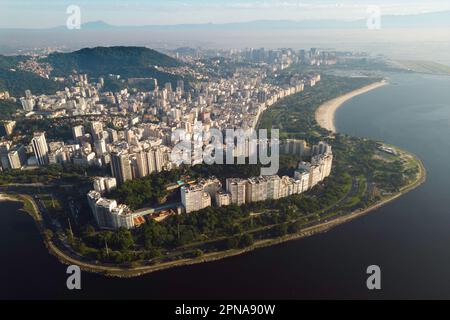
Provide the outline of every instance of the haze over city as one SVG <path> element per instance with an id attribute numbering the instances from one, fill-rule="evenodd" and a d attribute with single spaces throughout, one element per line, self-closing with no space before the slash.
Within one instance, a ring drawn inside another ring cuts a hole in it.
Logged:
<path id="1" fill-rule="evenodd" d="M 448 192 L 450 170 L 450 0 L 147 0 L 125 1 L 89 0 L 0 0 L 0 244 L 0 256 L 7 257 L 0 266 L 0 299 L 118 299 L 179 300 L 173 303 L 148 303 L 153 316 L 155 309 L 168 316 L 213 318 L 217 315 L 268 317 L 300 312 L 295 299 L 450 299 L 450 198 Z M 291 313 L 279 299 L 292 299 Z M 224 304 L 223 299 L 243 300 Z"/>
<path id="2" fill-rule="evenodd" d="M 450 57 L 445 53 L 450 47 L 448 40 L 450 33 L 450 2 L 442 0 L 418 1 L 405 0 L 391 1 L 328 0 L 318 1 L 271 0 L 259 1 L 198 1 L 77 1 L 18 1 L 6 0 L 1 2 L 0 19 L 0 53 L 9 54 L 24 52 L 39 46 L 45 46 L 62 50 L 72 50 L 99 45 L 137 45 L 163 49 L 171 49 L 184 46 L 226 48 L 265 47 L 271 48 L 284 47 L 316 47 L 366 51 L 375 55 L 382 54 L 401 59 L 417 58 L 442 62 L 450 64 Z M 70 15 L 66 10 L 71 4 L 80 7 L 81 30 L 67 30 L 66 23 Z M 380 28 L 373 30 L 367 29 L 367 21 L 374 13 L 380 16 Z"/>
<path id="3" fill-rule="evenodd" d="M 450 2 L 443 0 L 398 0 L 394 1 L 382 0 L 265 0 L 258 1 L 246 0 L 213 0 L 209 1 L 199 0 L 154 0 L 120 1 L 97 0 L 93 1 L 83 0 L 75 1 L 67 0 L 59 1 L 3 0 L 1 4 L 0 17 L 0 28 L 45 28 L 65 25 L 65 10 L 70 5 L 78 5 L 82 10 L 83 22 L 102 20 L 112 25 L 162 25 L 240 22 L 258 20 L 349 20 L 364 19 L 367 14 L 367 6 L 379 6 L 385 15 L 400 15 L 425 13 L 450 10 Z"/>

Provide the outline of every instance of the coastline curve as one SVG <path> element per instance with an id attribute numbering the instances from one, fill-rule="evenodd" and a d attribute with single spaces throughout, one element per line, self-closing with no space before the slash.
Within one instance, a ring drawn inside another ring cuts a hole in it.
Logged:
<path id="1" fill-rule="evenodd" d="M 355 97 L 387 85 L 388 85 L 388 80 L 381 80 L 383 81 L 376 82 L 361 88 L 355 90 L 328 101 L 324 103 L 318 107 L 315 113 L 315 118 L 320 127 L 332 132 L 332 133 L 336 133 L 335 120 L 335 114 L 338 109 L 346 102 L 350 100 Z"/>

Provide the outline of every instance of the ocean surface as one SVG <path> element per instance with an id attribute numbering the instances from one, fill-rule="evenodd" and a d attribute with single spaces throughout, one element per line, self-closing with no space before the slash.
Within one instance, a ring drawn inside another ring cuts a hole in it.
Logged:
<path id="1" fill-rule="evenodd" d="M 338 110 L 336 120 L 338 131 L 354 135 L 379 139 L 406 149 L 418 155 L 424 162 L 428 175 L 426 184 L 378 210 L 323 234 L 262 249 L 243 255 L 209 263 L 171 269 L 131 279 L 108 278 L 86 272 L 82 273 L 82 291 L 70 291 L 66 289 L 66 268 L 47 252 L 31 217 L 21 212 L 19 203 L 2 202 L 0 208 L 0 299 L 25 298 L 50 298 L 73 299 L 79 298 L 206 299 L 251 299 L 372 298 L 450 298 L 450 77 L 394 74 L 390 76 L 390 85 L 352 99 Z M 366 287 L 366 267 L 374 264 L 381 267 L 381 291 L 369 291 Z"/>

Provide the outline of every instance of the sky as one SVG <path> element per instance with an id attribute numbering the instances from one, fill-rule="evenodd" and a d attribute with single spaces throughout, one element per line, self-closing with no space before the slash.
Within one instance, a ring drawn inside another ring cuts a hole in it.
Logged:
<path id="1" fill-rule="evenodd" d="M 348 20 L 362 19 L 367 17 L 367 8 L 372 5 L 376 5 L 380 7 L 382 14 L 416 14 L 420 13 L 450 10 L 450 0 L 444 0 L 126 0 L 122 1 L 116 0 L 0 0 L 0 28 L 45 28 L 65 25 L 68 17 L 66 10 L 69 5 L 76 5 L 80 7 L 82 23 L 101 20 L 107 23 L 115 25 L 160 25 L 210 23 L 222 23 L 261 20 L 301 20 L 310 19 L 319 20 L 323 19 Z"/>

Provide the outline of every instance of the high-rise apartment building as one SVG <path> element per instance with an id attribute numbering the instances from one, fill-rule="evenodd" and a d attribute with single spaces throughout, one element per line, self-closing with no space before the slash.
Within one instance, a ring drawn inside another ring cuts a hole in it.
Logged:
<path id="1" fill-rule="evenodd" d="M 94 141 L 97 140 L 102 139 L 103 135 L 103 123 L 99 121 L 95 121 L 90 123 L 90 132 Z"/>
<path id="2" fill-rule="evenodd" d="M 199 184 L 194 185 L 189 185 L 181 187 L 181 200 L 187 214 L 188 213 L 200 210 L 206 207 L 211 206 L 211 198 L 209 194 L 203 190 L 203 186 Z"/>
<path id="3" fill-rule="evenodd" d="M 102 197 L 98 191 L 92 190 L 87 194 L 88 202 L 98 227 L 102 229 L 110 229 L 115 230 L 121 228 L 125 228 L 130 229 L 136 226 L 141 221 L 143 221 L 142 217 L 138 214 L 134 214 L 125 204 L 117 204 L 116 200 L 107 199 Z"/>
<path id="4" fill-rule="evenodd" d="M 117 186 L 117 182 L 116 178 L 112 177 L 96 177 L 93 182 L 93 186 L 95 191 L 100 192 L 98 193 L 103 194 L 106 192 L 110 192 L 116 188 Z"/>
<path id="5" fill-rule="evenodd" d="M 100 157 L 106 153 L 107 153 L 106 141 L 103 139 L 101 139 L 94 142 L 94 146 L 95 152 L 98 157 Z"/>
<path id="6" fill-rule="evenodd" d="M 280 178 L 278 175 L 274 175 L 272 176 L 267 176 L 265 177 L 267 181 L 267 199 L 279 199 L 280 197 L 279 193 L 280 183 Z"/>
<path id="7" fill-rule="evenodd" d="M 218 191 L 215 196 L 215 201 L 217 206 L 219 207 L 223 206 L 227 206 L 231 204 L 231 194 L 227 192 L 222 191 Z"/>
<path id="8" fill-rule="evenodd" d="M 11 169 L 20 169 L 25 165 L 27 160 L 26 155 L 26 151 L 25 146 L 21 145 L 23 144 L 18 144 L 11 148 L 8 153 L 9 164 Z"/>
<path id="9" fill-rule="evenodd" d="M 4 141 L 0 142 L 0 158 L 1 166 L 3 170 L 9 169 L 11 168 L 8 155 L 11 145 L 9 141 Z"/>
<path id="10" fill-rule="evenodd" d="M 252 177 L 254 178 L 249 178 L 247 181 L 246 189 L 245 194 L 246 192 L 246 198 L 245 202 L 248 203 L 254 202 L 263 201 L 267 199 L 267 181 L 265 177 Z"/>
<path id="11" fill-rule="evenodd" d="M 170 148 L 169 148 L 165 146 L 159 146 L 154 149 L 155 167 L 156 171 L 159 172 L 163 171 L 168 164 L 169 164 L 170 156 Z"/>
<path id="12" fill-rule="evenodd" d="M 244 179 L 234 178 L 230 178 L 226 180 L 226 189 L 231 195 L 231 202 L 234 204 L 240 205 L 245 204 L 246 200 L 246 189 L 247 181 Z"/>
<path id="13" fill-rule="evenodd" d="M 133 177 L 130 159 L 128 152 L 123 151 L 119 152 L 111 152 L 111 168 L 112 174 L 117 180 L 121 184 L 129 180 L 133 180 Z"/>
<path id="14" fill-rule="evenodd" d="M 36 132 L 31 142 L 32 144 L 32 148 L 36 158 L 37 163 L 39 166 L 46 165 L 49 163 L 48 156 L 48 146 L 46 141 L 45 134 L 44 132 Z"/>

